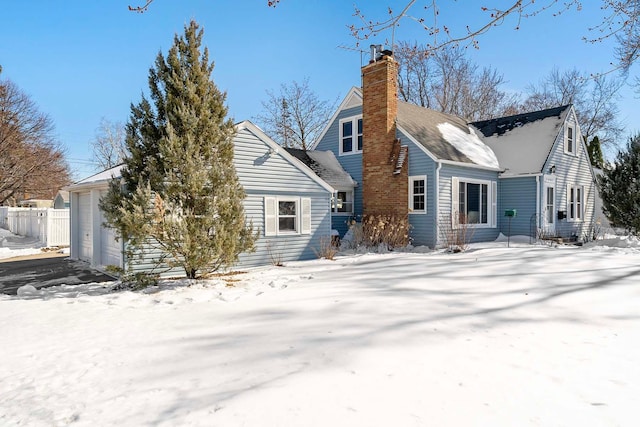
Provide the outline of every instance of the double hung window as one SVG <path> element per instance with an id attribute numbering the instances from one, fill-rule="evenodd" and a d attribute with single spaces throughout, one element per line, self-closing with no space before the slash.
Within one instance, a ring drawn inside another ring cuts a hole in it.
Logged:
<path id="1" fill-rule="evenodd" d="M 409 213 L 426 213 L 426 176 L 410 176 L 409 179 Z"/>
<path id="2" fill-rule="evenodd" d="M 340 132 L 340 138 L 339 136 L 340 145 L 339 149 L 340 155 L 359 153 L 362 151 L 363 141 L 363 125 L 361 116 L 360 116 L 339 120 Z"/>

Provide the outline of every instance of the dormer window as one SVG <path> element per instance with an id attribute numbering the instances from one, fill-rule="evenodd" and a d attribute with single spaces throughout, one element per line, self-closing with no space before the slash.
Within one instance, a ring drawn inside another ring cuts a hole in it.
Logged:
<path id="1" fill-rule="evenodd" d="M 339 151 L 340 155 L 354 154 L 362 152 L 362 146 L 363 142 L 362 137 L 363 130 L 362 117 L 360 116 L 339 120 L 340 131 L 339 144 L 340 144 Z"/>
<path id="2" fill-rule="evenodd" d="M 565 153 L 567 154 L 576 155 L 577 151 L 577 143 L 576 139 L 575 130 L 572 125 L 567 125 L 565 129 Z"/>

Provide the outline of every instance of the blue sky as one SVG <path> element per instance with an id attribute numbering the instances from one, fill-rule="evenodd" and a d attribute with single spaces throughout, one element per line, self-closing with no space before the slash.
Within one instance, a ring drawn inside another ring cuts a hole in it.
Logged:
<path id="1" fill-rule="evenodd" d="M 183 0 L 155 0 L 148 12 L 141 14 L 129 12 L 126 6 L 140 4 L 133 0 L 89 1 L 69 0 L 62 2 L 36 0 L 28 2 L 3 2 L 0 23 L 0 64 L 4 68 L 0 78 L 10 79 L 32 97 L 42 111 L 48 113 L 54 121 L 58 138 L 65 148 L 76 179 L 92 174 L 90 143 L 102 117 L 112 121 L 127 122 L 131 102 L 136 103 L 147 89 L 148 71 L 159 51 L 166 53 L 176 33 L 182 33 L 185 24 L 194 18 L 205 30 L 204 41 L 216 66 L 212 77 L 220 89 L 227 92 L 227 103 L 234 121 L 251 119 L 260 114 L 267 90 L 277 91 L 281 84 L 308 78 L 311 87 L 322 99 L 333 100 L 343 97 L 351 87 L 360 85 L 360 61 L 369 59 L 356 51 L 342 48 L 356 46 L 346 26 L 355 22 L 353 2 L 344 0 L 283 0 L 275 9 L 266 7 L 266 0 Z M 520 30 L 514 31 L 515 21 L 510 21 L 480 37 L 480 50 L 469 48 L 469 56 L 481 66 L 493 66 L 509 81 L 502 89 L 520 93 L 529 84 L 537 82 L 555 66 L 562 70 L 575 68 L 592 73 L 607 70 L 613 58 L 613 44 L 609 42 L 593 45 L 583 42 L 581 38 L 589 35 L 587 28 L 600 22 L 598 2 L 590 1 L 581 12 L 573 11 L 555 18 L 548 13 L 522 21 Z M 440 22 L 454 28 L 481 21 L 483 2 L 476 0 L 441 0 Z M 630 88 L 625 88 L 619 105 L 628 133 L 639 131 L 640 102 Z M 371 19 L 384 18 L 388 5 L 399 7 L 404 2 L 395 0 L 361 0 L 355 2 Z M 395 40 L 426 42 L 424 30 L 406 20 L 396 31 Z M 384 36 L 371 42 L 385 43 Z M 371 40 L 362 46 L 366 51 Z"/>

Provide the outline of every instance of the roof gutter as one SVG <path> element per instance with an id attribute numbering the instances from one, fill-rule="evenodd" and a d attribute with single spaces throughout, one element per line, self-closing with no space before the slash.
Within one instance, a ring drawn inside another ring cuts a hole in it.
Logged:
<path id="1" fill-rule="evenodd" d="M 540 173 L 524 173 L 526 174 L 510 175 L 504 176 L 500 174 L 499 178 L 502 179 L 519 178 L 534 177 L 538 178 L 544 174 Z"/>
<path id="2" fill-rule="evenodd" d="M 452 160 L 438 159 L 437 161 L 441 164 L 453 165 L 454 166 L 466 167 L 485 170 L 498 172 L 502 172 L 503 170 L 502 168 L 479 165 L 475 163 L 468 163 L 453 161 Z"/>

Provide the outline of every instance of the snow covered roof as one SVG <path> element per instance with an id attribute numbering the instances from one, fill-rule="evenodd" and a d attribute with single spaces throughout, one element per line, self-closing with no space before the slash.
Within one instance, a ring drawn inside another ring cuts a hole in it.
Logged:
<path id="1" fill-rule="evenodd" d="M 473 164 L 484 167 L 499 169 L 498 161 L 491 148 L 486 145 L 467 124 L 462 118 L 450 115 L 404 102 L 398 101 L 397 124 L 418 143 L 439 160 L 451 161 L 461 163 Z"/>
<path id="2" fill-rule="evenodd" d="M 105 182 L 110 180 L 121 176 L 121 170 L 124 166 L 124 163 L 93 175 L 89 177 L 83 179 L 71 185 L 64 188 L 64 190 L 71 191 L 79 187 L 86 187 Z"/>
<path id="3" fill-rule="evenodd" d="M 285 148 L 286 151 L 294 157 L 299 160 L 330 185 L 335 188 L 349 188 L 357 186 L 357 182 L 346 172 L 331 151 L 326 151 L 304 150 L 292 148 Z"/>
<path id="4" fill-rule="evenodd" d="M 508 169 L 505 175 L 516 175 L 536 173 L 540 173 L 571 108 L 571 104 L 559 107 L 505 117 L 471 123 L 471 125 L 480 131 L 483 136 L 483 142 L 491 148 L 499 160 L 501 168 Z"/>

